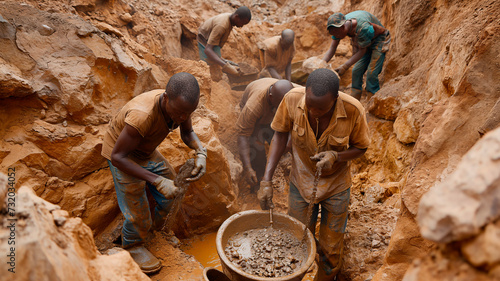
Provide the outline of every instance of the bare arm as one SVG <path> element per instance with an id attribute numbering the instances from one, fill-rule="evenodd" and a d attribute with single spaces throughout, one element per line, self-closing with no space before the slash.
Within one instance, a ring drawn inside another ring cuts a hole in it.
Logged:
<path id="1" fill-rule="evenodd" d="M 349 59 L 344 63 L 345 69 L 347 69 L 357 62 L 358 61 L 366 54 L 367 48 L 359 48 L 355 54 Z"/>
<path id="2" fill-rule="evenodd" d="M 360 149 L 355 147 L 351 147 L 345 151 L 341 152 L 338 152 L 338 157 L 337 162 L 345 161 L 349 161 L 360 157 L 364 155 L 367 150 L 368 149 Z"/>
<path id="3" fill-rule="evenodd" d="M 272 177 L 281 157 L 284 153 L 287 145 L 289 132 L 282 133 L 284 132 L 275 132 L 270 146 L 269 155 L 264 175 L 261 181 L 271 181 Z"/>
<path id="4" fill-rule="evenodd" d="M 242 163 L 245 170 L 251 167 L 250 152 L 249 137 L 240 135 L 238 137 L 238 146 Z"/>
<path id="5" fill-rule="evenodd" d="M 217 55 L 213 49 L 215 45 L 207 44 L 204 51 L 207 56 L 209 60 L 214 62 L 221 66 L 224 66 L 226 63 Z"/>
<path id="6" fill-rule="evenodd" d="M 128 155 L 137 148 L 141 141 L 142 137 L 137 130 L 130 125 L 126 124 L 119 136 L 112 151 L 111 156 L 111 160 L 112 164 L 120 170 L 130 175 L 135 177 L 146 181 L 150 183 L 154 182 L 158 176 L 155 174 L 143 168 L 135 162 L 130 159 Z"/>
<path id="7" fill-rule="evenodd" d="M 267 68 L 269 72 L 272 77 L 273 78 L 277 79 L 281 79 L 282 78 L 280 74 L 278 73 L 274 67 L 267 67 Z"/>
<path id="8" fill-rule="evenodd" d="M 339 44 L 340 40 L 332 40 L 332 42 L 328 50 L 322 59 L 328 63 L 334 55 Z"/>
<path id="9" fill-rule="evenodd" d="M 204 148 L 200 141 L 193 129 L 192 126 L 191 118 L 188 118 L 185 122 L 181 123 L 180 128 L 181 138 L 183 141 L 188 147 L 197 151 L 198 151 Z"/>
<path id="10" fill-rule="evenodd" d="M 291 60 L 290 60 L 286 67 L 285 72 L 285 76 L 286 80 L 291 81 Z"/>

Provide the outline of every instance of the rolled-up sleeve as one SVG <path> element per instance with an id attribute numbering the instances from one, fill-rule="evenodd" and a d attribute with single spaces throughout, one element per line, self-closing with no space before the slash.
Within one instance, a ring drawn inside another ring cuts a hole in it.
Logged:
<path id="1" fill-rule="evenodd" d="M 292 120 L 290 117 L 288 105 L 287 100 L 287 96 L 284 97 L 277 110 L 273 120 L 271 126 L 272 129 L 278 132 L 287 132 L 291 131 L 292 125 Z"/>

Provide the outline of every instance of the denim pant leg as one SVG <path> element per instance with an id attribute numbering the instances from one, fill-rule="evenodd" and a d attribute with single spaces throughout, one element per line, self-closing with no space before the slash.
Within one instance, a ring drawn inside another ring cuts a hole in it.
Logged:
<path id="1" fill-rule="evenodd" d="M 126 248 L 142 242 L 146 236 L 151 226 L 151 219 L 145 187 L 145 182 L 141 180 L 124 173 L 117 168 L 108 160 L 108 164 L 113 177 L 119 207 L 125 218 L 122 230 L 122 246 Z"/>
<path id="2" fill-rule="evenodd" d="M 154 211 L 154 229 L 159 230 L 163 225 L 163 223 L 171 208 L 174 201 L 173 199 L 166 199 L 152 184 L 146 183 L 153 197 L 157 204 Z M 160 153 L 156 153 L 150 160 L 147 169 L 156 174 L 163 177 L 174 180 L 176 174 L 174 170 L 165 158 Z"/>
<path id="3" fill-rule="evenodd" d="M 366 71 L 367 70 L 370 63 L 371 57 L 371 51 L 372 50 L 368 49 L 364 56 L 357 62 L 355 64 L 353 67 L 352 72 L 352 88 L 361 91 L 363 87 L 363 76 Z"/>
<path id="4" fill-rule="evenodd" d="M 294 185 L 294 184 L 290 182 L 289 200 L 288 204 L 289 206 L 288 211 L 288 215 L 289 215 L 297 219 L 306 225 L 308 219 L 307 214 L 309 203 L 303 198 L 298 190 Z M 318 216 L 319 206 L 318 204 L 315 204 L 313 208 L 311 223 L 308 227 L 314 236 L 315 232 L 315 228 Z"/>
<path id="5" fill-rule="evenodd" d="M 321 206 L 321 219 L 319 240 L 320 264 L 319 262 L 320 269 L 324 270 L 327 275 L 335 275 L 339 272 L 342 265 L 342 259 L 344 248 L 344 235 L 347 223 L 349 202 L 350 198 L 350 188 L 320 202 Z"/>
<path id="6" fill-rule="evenodd" d="M 147 235 L 152 223 L 148 200 L 145 189 L 146 185 L 144 181 L 124 173 L 117 168 L 108 160 L 108 164 L 113 177 L 119 206 L 125 218 L 122 230 L 122 246 L 126 248 L 143 242 Z M 172 168 L 165 159 L 165 162 L 148 161 L 146 165 L 140 165 L 144 168 L 153 172 L 157 171 L 157 174 L 173 178 L 173 170 L 167 171 Z M 155 209 L 155 217 L 157 212 L 166 214 L 171 204 L 172 200 L 168 200 L 151 185 L 147 184 L 156 202 L 158 203 Z M 161 159 L 151 159 L 156 161 Z"/>
<path id="7" fill-rule="evenodd" d="M 385 58 L 385 53 L 380 52 L 378 49 L 372 50 L 371 57 L 371 58 L 367 71 L 367 73 L 366 90 L 373 94 L 380 90 L 379 78 L 378 77 L 382 70 L 382 68 Z"/>

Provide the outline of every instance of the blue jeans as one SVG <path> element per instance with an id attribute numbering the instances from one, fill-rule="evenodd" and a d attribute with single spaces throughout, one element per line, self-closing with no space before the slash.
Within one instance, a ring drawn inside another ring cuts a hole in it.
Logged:
<path id="1" fill-rule="evenodd" d="M 152 225 L 152 222 L 149 203 L 147 198 L 146 189 L 148 187 L 156 203 L 154 212 L 155 227 L 161 227 L 171 207 L 173 200 L 168 200 L 152 185 L 142 180 L 129 175 L 121 171 L 117 168 L 108 160 L 108 164 L 113 177 L 119 207 L 125 218 L 122 230 L 122 247 L 127 248 L 142 243 L 146 237 Z M 159 152 L 155 152 L 151 158 L 138 164 L 145 169 L 161 176 L 172 179 L 175 179 L 175 172 L 165 158 Z"/>
<path id="2" fill-rule="evenodd" d="M 315 228 L 318 217 L 320 203 L 321 205 L 321 216 L 319 240 L 317 238 L 317 248 L 319 256 L 319 270 L 323 270 L 326 275 L 336 275 L 340 270 L 342 264 L 343 246 L 344 235 L 347 223 L 348 213 L 348 209 L 350 198 L 350 188 L 326 199 L 314 205 L 310 226 L 308 226 L 312 233 L 315 234 Z M 306 224 L 307 222 L 307 211 L 309 203 L 304 200 L 295 186 L 290 181 L 289 204 L 288 214 Z"/>
<path id="3" fill-rule="evenodd" d="M 379 78 L 378 77 L 382 70 L 382 68 L 385 58 L 385 53 L 380 52 L 378 48 L 376 49 L 371 49 L 369 48 L 365 54 L 354 66 L 352 70 L 352 88 L 357 90 L 361 92 L 363 84 L 363 76 L 366 71 L 367 73 L 366 90 L 373 94 L 380 90 Z"/>

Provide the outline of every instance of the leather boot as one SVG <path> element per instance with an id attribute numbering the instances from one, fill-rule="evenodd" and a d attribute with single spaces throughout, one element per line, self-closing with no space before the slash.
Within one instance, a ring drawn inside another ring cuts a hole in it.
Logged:
<path id="1" fill-rule="evenodd" d="M 358 100 L 360 100 L 362 95 L 362 90 L 357 89 L 353 88 L 351 88 L 351 96 L 352 96 Z"/>
<path id="2" fill-rule="evenodd" d="M 130 254 L 135 262 L 139 265 L 142 271 L 147 274 L 155 273 L 161 269 L 161 264 L 159 260 L 149 251 L 142 245 L 137 245 L 139 246 L 134 246 L 126 249 Z"/>

